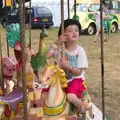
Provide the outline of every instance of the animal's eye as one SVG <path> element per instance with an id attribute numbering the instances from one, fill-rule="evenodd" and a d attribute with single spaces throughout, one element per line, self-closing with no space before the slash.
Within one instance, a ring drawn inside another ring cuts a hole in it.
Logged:
<path id="1" fill-rule="evenodd" d="M 15 68 L 12 69 L 15 70 Z"/>
<path id="2" fill-rule="evenodd" d="M 6 67 L 5 63 L 3 66 Z"/>
<path id="3" fill-rule="evenodd" d="M 38 81 L 39 84 L 42 82 Z"/>
<path id="4" fill-rule="evenodd" d="M 49 78 L 48 76 L 47 80 L 51 79 Z"/>

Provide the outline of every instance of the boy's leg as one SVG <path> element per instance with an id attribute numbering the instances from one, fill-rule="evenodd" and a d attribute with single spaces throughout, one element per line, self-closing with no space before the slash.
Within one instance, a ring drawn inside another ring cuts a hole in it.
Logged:
<path id="1" fill-rule="evenodd" d="M 82 102 L 76 95 L 72 93 L 68 93 L 67 96 L 68 101 L 74 105 L 78 110 L 83 110 L 84 108 L 84 106 Z"/>

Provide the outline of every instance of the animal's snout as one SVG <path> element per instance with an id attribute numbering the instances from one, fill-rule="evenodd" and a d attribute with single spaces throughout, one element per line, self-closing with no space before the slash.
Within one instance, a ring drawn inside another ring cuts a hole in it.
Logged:
<path id="1" fill-rule="evenodd" d="M 12 70 L 13 69 L 9 69 L 10 73 Z"/>
<path id="2" fill-rule="evenodd" d="M 9 72 L 15 71 L 17 69 L 15 67 L 7 69 L 9 70 Z"/>
<path id="3" fill-rule="evenodd" d="M 13 71 L 15 71 L 15 68 L 13 68 Z"/>

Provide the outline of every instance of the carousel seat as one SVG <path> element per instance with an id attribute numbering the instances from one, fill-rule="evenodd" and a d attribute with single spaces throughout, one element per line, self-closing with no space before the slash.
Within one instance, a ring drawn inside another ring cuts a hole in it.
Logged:
<path id="1" fill-rule="evenodd" d="M 23 100 L 23 92 L 22 88 L 16 88 L 12 91 L 14 92 L 12 92 L 7 96 L 0 96 L 0 101 L 4 103 L 5 104 L 10 104 L 10 105 L 12 109 L 16 107 L 16 104 Z"/>

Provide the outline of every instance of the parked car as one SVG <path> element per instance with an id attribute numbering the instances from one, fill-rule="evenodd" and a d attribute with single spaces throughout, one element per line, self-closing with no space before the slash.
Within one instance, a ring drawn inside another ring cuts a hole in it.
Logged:
<path id="1" fill-rule="evenodd" d="M 52 27 L 54 23 L 53 22 L 53 16 L 51 12 L 48 8 L 40 6 L 36 6 L 38 7 L 32 7 L 31 9 L 26 7 L 25 12 L 25 23 L 28 24 L 29 24 L 30 19 L 29 15 L 30 17 L 30 12 L 31 14 L 31 22 L 32 28 L 40 27 L 45 26 L 47 28 L 51 27 L 51 25 Z M 7 25 L 14 23 L 19 23 L 19 16 L 18 9 L 15 9 L 14 11 L 8 14 L 6 18 L 8 19 L 6 21 L 5 17 L 2 22 L 1 22 L 3 26 L 4 27 L 5 27 L 7 23 Z"/>

